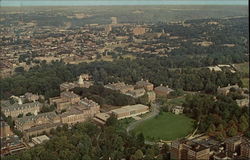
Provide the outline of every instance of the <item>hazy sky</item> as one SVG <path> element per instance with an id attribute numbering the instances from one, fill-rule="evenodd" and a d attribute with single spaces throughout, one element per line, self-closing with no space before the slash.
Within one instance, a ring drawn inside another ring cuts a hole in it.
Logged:
<path id="1" fill-rule="evenodd" d="M 77 6 L 77 5 L 81 6 L 102 5 L 248 5 L 248 0 L 0 0 L 0 5 L 3 6 L 55 6 L 59 5 L 68 6 L 73 5 Z"/>

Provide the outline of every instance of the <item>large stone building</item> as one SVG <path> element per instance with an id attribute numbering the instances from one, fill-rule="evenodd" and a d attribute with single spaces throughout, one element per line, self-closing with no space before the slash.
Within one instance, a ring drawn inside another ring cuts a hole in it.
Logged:
<path id="1" fill-rule="evenodd" d="M 224 143 L 225 143 L 225 153 L 232 159 L 242 159 L 242 160 L 246 159 L 250 159 L 250 140 L 248 138 L 240 136 L 235 136 L 233 137 L 227 138 Z"/>
<path id="2" fill-rule="evenodd" d="M 103 125 L 107 123 L 105 122 L 109 119 L 107 118 L 110 118 L 110 114 L 106 113 L 98 113 L 98 115 L 97 113 L 93 119 L 94 121 L 98 123 Z"/>
<path id="3" fill-rule="evenodd" d="M 40 134 L 44 132 L 49 132 L 52 128 L 56 129 L 55 128 L 62 125 L 63 124 L 67 124 L 72 125 L 79 122 L 83 122 L 89 118 L 95 117 L 94 116 L 94 115 L 100 112 L 100 106 L 95 102 L 86 98 L 80 100 L 80 97 L 70 92 L 64 92 L 60 94 L 63 101 L 58 101 L 54 102 L 55 98 L 51 100 L 52 103 L 56 103 L 59 111 L 65 110 L 63 113 L 57 114 L 55 112 L 51 112 L 39 114 L 38 115 L 26 116 L 22 118 L 18 118 L 15 122 L 16 128 L 24 133 L 26 137 L 27 138 L 32 135 L 36 135 Z"/>
<path id="4" fill-rule="evenodd" d="M 34 102 L 39 100 L 39 95 L 35 94 L 34 94 L 28 92 L 24 94 L 24 97 L 30 102 Z"/>
<path id="5" fill-rule="evenodd" d="M 227 95 L 230 91 L 231 88 L 239 89 L 239 87 L 236 83 L 236 85 L 230 85 L 230 84 L 226 87 L 220 87 L 220 86 L 217 88 L 217 92 L 218 94 Z"/>
<path id="6" fill-rule="evenodd" d="M 1 157 L 7 155 L 13 155 L 25 150 L 27 148 L 25 144 L 23 142 L 18 136 L 14 135 L 4 139 L 1 139 L 0 143 L 1 148 L 0 153 Z"/>
<path id="7" fill-rule="evenodd" d="M 114 114 L 117 118 L 118 120 L 120 119 L 127 118 L 143 114 L 149 112 L 149 107 L 141 104 L 137 104 L 135 105 L 130 105 L 126 106 L 116 109 L 110 111 L 110 114 Z"/>
<path id="8" fill-rule="evenodd" d="M 241 157 L 248 159 L 250 159 L 250 140 L 249 139 L 244 142 L 240 144 L 240 153 Z"/>
<path id="9" fill-rule="evenodd" d="M 177 140 L 172 142 L 170 150 L 171 154 L 171 159 L 189 160 L 200 160 L 200 159 L 204 160 L 208 159 L 219 160 L 225 159 L 226 160 L 231 159 L 235 159 L 246 160 L 250 158 L 250 141 L 247 137 L 238 136 L 227 138 L 224 142 L 218 141 L 211 137 L 209 137 L 205 135 L 206 136 L 199 136 L 190 140 L 186 139 Z"/>
<path id="10" fill-rule="evenodd" d="M 79 77 L 78 81 L 72 82 L 67 82 L 60 84 L 60 91 L 69 91 L 71 89 L 76 88 L 74 87 L 88 88 L 93 85 L 93 83 L 91 80 L 90 82 L 91 76 L 87 74 L 81 74 Z"/>
<path id="11" fill-rule="evenodd" d="M 232 153 L 236 152 L 240 150 L 240 144 L 242 143 L 243 139 L 241 136 L 234 136 L 236 137 L 232 137 L 225 140 L 226 150 L 227 152 L 231 152 Z"/>
<path id="12" fill-rule="evenodd" d="M 145 95 L 146 92 L 144 88 L 138 88 L 140 89 L 136 89 L 131 91 L 126 92 L 125 94 L 130 96 L 134 98 L 137 98 L 142 96 Z"/>
<path id="13" fill-rule="evenodd" d="M 56 105 L 56 110 L 59 112 L 63 111 L 61 110 L 66 110 L 70 105 L 78 103 L 80 100 L 80 96 L 79 96 L 76 94 L 72 92 L 66 91 L 62 92 L 61 91 L 60 97 L 54 97 L 49 99 L 51 105 L 54 104 Z"/>
<path id="14" fill-rule="evenodd" d="M 119 91 L 124 94 L 125 93 L 129 91 L 133 91 L 134 90 L 134 86 L 132 85 L 125 84 L 124 82 L 120 82 L 116 83 L 110 83 L 106 85 L 104 85 L 104 87 L 110 89 Z"/>
<path id="15" fill-rule="evenodd" d="M 13 133 L 10 128 L 10 127 L 6 122 L 1 120 L 0 123 L 0 138 L 5 138 L 13 135 Z"/>
<path id="16" fill-rule="evenodd" d="M 154 90 L 156 94 L 156 95 L 163 96 L 167 96 L 170 92 L 175 91 L 167 86 L 163 86 L 161 83 L 161 85 L 155 88 Z"/>
<path id="17" fill-rule="evenodd" d="M 148 93 L 147 91 L 148 101 L 149 103 L 150 101 L 150 103 L 155 101 L 156 99 L 156 95 L 154 91 L 149 91 Z"/>
<path id="18" fill-rule="evenodd" d="M 171 144 L 171 150 L 170 148 L 171 154 L 171 159 L 182 160 L 209 160 L 209 158 L 210 148 L 201 144 L 196 143 L 196 142 L 185 140 L 176 140 L 178 141 L 173 141 Z"/>
<path id="19" fill-rule="evenodd" d="M 1 109 L 3 113 L 6 117 L 10 116 L 14 118 L 21 114 L 26 115 L 27 113 L 31 113 L 35 115 L 39 112 L 42 106 L 42 104 L 38 102 L 34 102 L 22 104 L 23 103 L 17 103 L 11 104 L 10 101 L 1 101 Z"/>
<path id="20" fill-rule="evenodd" d="M 37 115 L 25 116 L 21 118 L 16 119 L 15 121 L 15 125 L 18 130 L 23 131 L 30 129 L 30 128 L 39 126 L 49 124 L 60 123 L 60 117 L 54 112 L 48 112 L 46 113 L 42 113 Z"/>
<path id="21" fill-rule="evenodd" d="M 67 111 L 63 113 L 60 115 L 61 119 L 61 122 L 64 123 L 71 124 L 71 125 L 79 122 L 83 122 L 87 120 L 89 118 L 93 118 L 95 114 L 101 113 L 100 112 L 100 105 L 95 102 L 86 98 L 84 98 L 77 103 L 70 106 Z"/>
<path id="22" fill-rule="evenodd" d="M 143 88 L 147 91 L 153 91 L 154 87 L 154 85 L 147 80 L 145 82 L 142 78 L 140 81 L 136 82 L 136 84 L 135 88 Z"/>
<path id="23" fill-rule="evenodd" d="M 44 113 L 36 115 L 27 116 L 20 118 L 19 118 L 16 120 L 15 121 L 16 128 L 24 133 L 25 138 L 27 139 L 30 137 L 28 136 L 34 135 L 36 136 L 44 132 L 48 132 L 47 133 L 53 128 L 55 129 L 57 127 L 62 125 L 60 118 L 55 112 L 47 112 L 49 113 Z"/>

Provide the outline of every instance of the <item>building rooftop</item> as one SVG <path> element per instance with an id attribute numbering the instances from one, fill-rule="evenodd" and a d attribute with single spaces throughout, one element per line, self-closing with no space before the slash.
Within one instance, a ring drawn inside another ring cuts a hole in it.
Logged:
<path id="1" fill-rule="evenodd" d="M 1 108 L 3 112 L 9 111 L 20 110 L 27 108 L 40 107 L 43 105 L 39 102 L 34 102 L 22 104 L 14 103 L 15 104 L 10 104 L 10 102 L 5 102 L 3 103 L 2 104 L 2 108 Z M 11 105 L 8 105 L 9 104 Z M 6 106 L 7 105 L 9 106 Z"/>
<path id="2" fill-rule="evenodd" d="M 61 93 L 61 97 L 75 98 L 78 98 L 80 96 L 72 92 L 66 91 L 64 92 Z"/>
<path id="3" fill-rule="evenodd" d="M 111 112 L 118 114 L 126 112 L 129 112 L 140 109 L 149 109 L 149 107 L 142 104 L 137 104 L 135 105 L 130 105 L 122 107 L 117 109 L 111 110 Z"/>
<path id="4" fill-rule="evenodd" d="M 167 86 L 157 86 L 159 87 L 155 87 L 155 91 L 156 90 L 164 92 L 170 92 L 175 91 Z"/>
<path id="5" fill-rule="evenodd" d="M 136 82 L 136 85 L 144 85 L 142 86 L 147 85 L 154 85 L 147 80 L 145 80 L 141 79 L 140 81 Z"/>
<path id="6" fill-rule="evenodd" d="M 43 130 L 41 129 L 56 127 L 62 125 L 62 123 L 45 123 L 47 124 L 38 125 L 30 128 L 25 131 L 28 132 L 32 132 L 38 130 Z"/>
<path id="7" fill-rule="evenodd" d="M 55 112 L 49 112 L 45 113 L 42 113 L 37 115 L 25 116 L 21 118 L 18 118 L 16 121 L 16 123 L 18 123 L 22 125 L 31 121 L 35 121 L 40 118 L 44 117 L 50 119 L 52 119 L 58 116 Z"/>
<path id="8" fill-rule="evenodd" d="M 207 147 L 201 144 L 190 141 L 188 141 L 187 144 L 190 148 L 192 150 L 196 152 L 197 152 L 210 148 L 208 147 Z"/>
<path id="9" fill-rule="evenodd" d="M 229 85 L 225 87 L 220 87 L 219 85 L 218 89 L 219 91 L 222 90 L 220 91 L 226 90 L 230 90 L 232 88 L 238 88 L 240 87 L 236 84 L 234 85 L 230 85 L 229 83 Z"/>
<path id="10" fill-rule="evenodd" d="M 242 141 L 242 137 L 240 136 L 235 136 L 233 137 L 228 138 L 224 141 L 227 143 L 234 143 L 240 141 Z"/>
<path id="11" fill-rule="evenodd" d="M 178 109 L 183 110 L 185 108 L 181 106 L 174 106 L 173 109 Z"/>
<path id="12" fill-rule="evenodd" d="M 34 137 L 33 136 L 32 141 L 36 144 L 40 144 L 44 142 L 49 140 L 50 138 L 45 135 L 40 135 L 42 136 Z"/>
<path id="13" fill-rule="evenodd" d="M 105 113 L 99 113 L 94 116 L 101 120 L 106 122 L 107 120 L 110 116 L 109 114 Z"/>
<path id="14" fill-rule="evenodd" d="M 76 86 L 75 83 L 70 82 L 66 82 L 59 85 L 61 86 L 59 87 L 68 88 L 70 89 L 75 87 Z"/>

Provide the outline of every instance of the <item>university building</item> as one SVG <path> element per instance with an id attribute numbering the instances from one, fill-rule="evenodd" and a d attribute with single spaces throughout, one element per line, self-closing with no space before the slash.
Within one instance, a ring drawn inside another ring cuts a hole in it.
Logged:
<path id="1" fill-rule="evenodd" d="M 30 113 L 36 115 L 40 110 L 42 106 L 43 105 L 39 102 L 34 102 L 22 104 L 21 102 L 12 104 L 11 105 L 10 101 L 1 101 L 1 110 L 6 117 L 10 116 L 14 118 L 21 114 L 26 115 L 28 113 Z"/>

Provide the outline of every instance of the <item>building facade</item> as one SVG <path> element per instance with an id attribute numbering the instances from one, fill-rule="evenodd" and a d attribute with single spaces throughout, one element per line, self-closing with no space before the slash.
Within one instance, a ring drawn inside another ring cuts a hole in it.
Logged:
<path id="1" fill-rule="evenodd" d="M 156 95 L 163 96 L 167 96 L 170 92 L 175 91 L 167 86 L 163 86 L 161 83 L 161 85 L 155 88 L 154 90 L 156 94 Z"/>
<path id="2" fill-rule="evenodd" d="M 13 135 L 13 133 L 10 128 L 10 127 L 6 122 L 2 121 L 0 121 L 0 138 L 5 138 Z"/>
<path id="3" fill-rule="evenodd" d="M 39 102 L 34 102 L 22 104 L 18 104 L 18 103 L 11 104 L 8 102 L 6 103 L 2 103 L 2 107 L 1 109 L 3 113 L 6 117 L 10 116 L 14 118 L 21 114 L 26 115 L 28 113 L 29 113 L 36 115 L 39 111 L 40 113 L 40 110 L 42 106 L 43 105 Z"/>
<path id="4" fill-rule="evenodd" d="M 171 144 L 170 153 L 171 151 L 171 159 L 186 160 L 209 160 L 210 155 L 210 148 L 204 145 L 200 144 L 197 143 L 192 141 L 186 140 L 176 140 L 178 141 L 173 141 Z"/>
<path id="5" fill-rule="evenodd" d="M 136 82 L 136 87 L 134 88 L 143 88 L 147 91 L 153 91 L 154 87 L 154 85 L 147 80 L 145 82 L 142 78 L 140 81 Z"/>
<path id="6" fill-rule="evenodd" d="M 144 114 L 148 112 L 149 112 L 149 107 L 141 104 L 137 104 L 135 105 L 130 105 L 126 106 L 116 109 L 110 111 L 110 114 L 114 114 L 117 118 L 119 120 L 125 118 L 127 118 L 139 115 Z"/>

